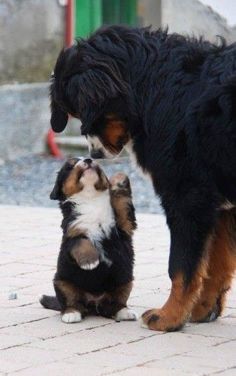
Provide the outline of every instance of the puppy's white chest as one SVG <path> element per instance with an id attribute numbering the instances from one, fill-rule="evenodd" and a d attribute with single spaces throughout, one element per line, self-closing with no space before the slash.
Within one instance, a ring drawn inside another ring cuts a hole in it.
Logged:
<path id="1" fill-rule="evenodd" d="M 94 241 L 99 240 L 104 236 L 109 237 L 111 229 L 114 226 L 115 222 L 113 210 L 110 203 L 110 198 L 108 192 L 96 198 L 80 202 L 79 205 L 75 205 L 75 211 L 78 217 L 72 222 L 72 226 L 85 231 L 90 239 Z"/>

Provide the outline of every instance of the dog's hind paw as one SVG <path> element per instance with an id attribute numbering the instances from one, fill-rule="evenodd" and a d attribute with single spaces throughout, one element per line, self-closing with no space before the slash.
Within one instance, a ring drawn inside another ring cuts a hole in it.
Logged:
<path id="1" fill-rule="evenodd" d="M 116 321 L 136 321 L 138 318 L 138 316 L 136 312 L 126 307 L 124 308 L 123 308 L 116 313 L 115 318 Z"/>
<path id="2" fill-rule="evenodd" d="M 70 312 L 66 312 L 62 315 L 61 320 L 65 323 L 74 323 L 82 321 L 82 316 L 80 312 L 78 311 L 74 311 Z"/>

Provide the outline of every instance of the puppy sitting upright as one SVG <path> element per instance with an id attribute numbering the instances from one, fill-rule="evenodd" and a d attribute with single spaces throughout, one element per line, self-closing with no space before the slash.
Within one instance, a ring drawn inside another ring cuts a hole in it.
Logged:
<path id="1" fill-rule="evenodd" d="M 128 177 L 121 173 L 115 175 L 110 182 L 98 164 L 90 159 L 71 158 L 65 163 L 59 172 L 50 199 L 59 200 L 63 218 L 62 224 L 63 234 L 61 249 L 58 258 L 57 271 L 54 278 L 55 297 L 43 295 L 40 301 L 45 308 L 60 310 L 62 314 L 62 321 L 67 323 L 78 322 L 88 313 L 93 313 L 118 320 L 135 320 L 137 315 L 126 306 L 132 288 L 134 255 L 132 243 L 132 237 L 133 231 L 136 227 L 135 211 L 132 202 L 132 195 Z"/>

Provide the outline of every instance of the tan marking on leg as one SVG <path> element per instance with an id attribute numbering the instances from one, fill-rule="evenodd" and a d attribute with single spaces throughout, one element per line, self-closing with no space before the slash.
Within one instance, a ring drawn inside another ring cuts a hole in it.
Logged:
<path id="1" fill-rule="evenodd" d="M 125 174 L 121 173 L 117 173 L 117 174 L 113 176 L 110 180 L 111 188 L 111 202 L 115 212 L 118 226 L 129 235 L 132 236 L 133 232 L 136 227 L 136 222 L 134 214 L 134 210 L 132 200 L 132 194 L 129 179 Z"/>
<path id="2" fill-rule="evenodd" d="M 65 298 L 67 307 L 75 307 L 78 301 L 79 297 L 79 289 L 71 283 L 68 282 L 63 280 L 56 280 L 55 282 L 54 280 L 54 285 L 58 288 Z"/>
<path id="3" fill-rule="evenodd" d="M 132 280 L 131 282 L 127 283 L 128 284 L 123 285 L 118 288 L 112 293 L 110 293 L 111 297 L 111 299 L 116 301 L 125 306 L 126 306 L 128 299 L 132 290 L 133 284 Z"/>
<path id="4" fill-rule="evenodd" d="M 192 310 L 194 304 L 200 295 L 202 287 L 202 282 L 206 275 L 207 264 L 205 260 L 202 260 L 200 265 L 196 271 L 190 283 L 185 287 L 184 279 L 182 274 L 177 275 L 172 282 L 172 286 L 170 295 L 167 301 L 161 309 L 152 309 L 144 313 L 142 317 L 143 322 L 145 326 L 152 330 L 167 331 L 171 331 L 179 329 L 187 320 Z"/>
<path id="5" fill-rule="evenodd" d="M 236 269 L 236 231 L 235 212 L 228 212 L 224 213 L 223 212 L 218 224 L 213 242 L 209 252 L 209 256 L 208 277 L 204 281 L 202 293 L 192 312 L 191 321 L 196 322 L 212 321 L 216 319 L 222 312 L 224 308 L 227 292 L 230 288 L 235 269 Z"/>
<path id="6" fill-rule="evenodd" d="M 70 238 L 72 238 L 77 237 L 81 235 L 85 235 L 86 237 L 86 233 L 84 229 L 81 229 L 79 228 L 75 225 L 69 225 L 67 231 L 66 236 Z"/>
<path id="7" fill-rule="evenodd" d="M 55 288 L 59 290 L 61 294 L 64 298 L 66 303 L 66 307 L 64 308 L 63 312 L 70 312 L 67 310 L 72 310 L 72 312 L 77 311 L 78 311 L 83 315 L 88 312 L 87 311 L 85 306 L 86 302 L 85 293 L 82 289 L 77 288 L 76 286 L 69 282 L 64 280 L 54 280 L 54 284 Z"/>
<path id="8" fill-rule="evenodd" d="M 94 246 L 89 239 L 81 239 L 78 241 L 78 245 L 76 245 L 72 248 L 71 253 L 72 256 L 76 261 L 79 266 L 86 269 L 86 265 L 95 265 L 97 266 L 99 262 L 99 256 L 98 252 Z"/>
<path id="9" fill-rule="evenodd" d="M 122 309 L 126 307 L 127 307 L 127 302 L 131 292 L 133 283 L 131 282 L 121 286 L 114 291 L 107 293 L 105 293 L 99 305 L 98 310 L 101 315 L 106 317 L 115 318 L 116 314 Z M 134 316 L 133 319 L 135 318 Z"/>

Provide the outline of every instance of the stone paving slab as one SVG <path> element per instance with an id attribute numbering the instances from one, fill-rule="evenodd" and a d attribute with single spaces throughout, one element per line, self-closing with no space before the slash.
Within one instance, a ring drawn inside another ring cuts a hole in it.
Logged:
<path id="1" fill-rule="evenodd" d="M 231 376 L 236 375 L 236 282 L 229 295 L 226 309 L 222 318 L 216 322 L 208 324 L 188 324 L 180 332 L 163 334 L 142 329 L 138 322 L 125 322 L 117 323 L 112 320 L 96 317 L 88 317 L 80 323 L 69 325 L 61 322 L 58 312 L 43 309 L 37 301 L 41 293 L 53 294 L 52 280 L 61 238 L 60 222 L 61 216 L 58 209 L 0 206 L 0 369 L 0 375 L 47 376 L 62 376 L 72 374 L 100 376 L 105 375 L 140 376 L 179 376 L 184 375 L 199 376 L 218 375 Z M 135 235 L 136 264 L 135 269 L 135 285 L 129 301 L 130 305 L 140 315 L 145 309 L 163 304 L 169 293 L 170 283 L 167 273 L 167 266 L 169 242 L 169 235 L 164 216 L 160 215 L 138 214 L 139 228 Z M 9 292 L 17 292 L 18 298 L 14 300 L 8 300 Z"/>

